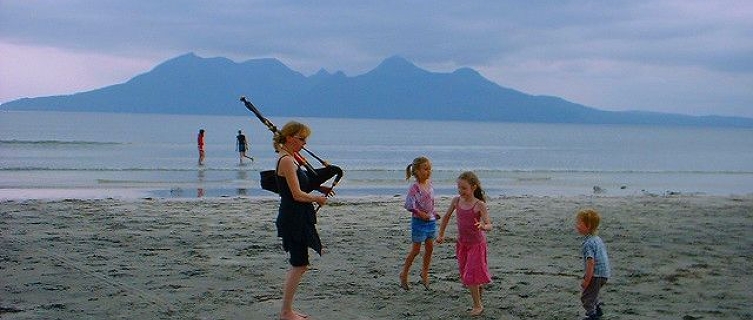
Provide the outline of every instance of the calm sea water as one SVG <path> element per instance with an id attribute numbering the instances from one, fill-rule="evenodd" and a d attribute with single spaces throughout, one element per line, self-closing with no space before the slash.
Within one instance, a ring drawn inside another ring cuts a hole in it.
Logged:
<path id="1" fill-rule="evenodd" d="M 753 193 L 753 130 L 731 128 L 671 127 L 603 125 L 527 124 L 388 120 L 297 118 L 273 118 L 272 122 L 280 126 L 289 120 L 298 120 L 310 125 L 314 131 L 308 142 L 309 149 L 345 170 L 345 177 L 337 188 L 339 196 L 346 197 L 403 195 L 410 181 L 405 181 L 405 168 L 416 156 L 425 155 L 432 159 L 434 167 L 433 180 L 438 195 L 455 195 L 454 179 L 464 170 L 476 171 L 489 195 L 537 195 L 564 196 L 593 194 L 596 186 L 604 195 L 661 194 L 672 192 L 723 195 Z M 163 197 L 274 196 L 258 187 L 258 171 L 273 168 L 276 156 L 271 147 L 271 133 L 253 116 L 243 117 L 41 112 L 0 112 L 0 199 L 72 197 Z M 254 162 L 239 165 L 234 136 L 242 129 L 249 139 Z M 206 166 L 197 166 L 196 134 L 200 128 L 206 129 L 207 157 Z"/>

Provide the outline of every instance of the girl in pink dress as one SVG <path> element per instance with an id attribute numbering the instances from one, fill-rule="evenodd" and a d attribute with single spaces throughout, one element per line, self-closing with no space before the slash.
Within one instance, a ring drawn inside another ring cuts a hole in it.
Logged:
<path id="1" fill-rule="evenodd" d="M 456 245 L 456 252 L 462 285 L 469 288 L 473 303 L 470 315 L 475 316 L 481 315 L 484 309 L 481 299 L 481 286 L 492 282 L 488 267 L 487 258 L 487 245 L 485 231 L 492 231 L 492 224 L 488 214 L 484 192 L 476 175 L 469 171 L 461 174 L 457 180 L 457 184 L 459 196 L 453 199 L 449 208 L 442 219 L 437 242 L 443 244 L 445 231 L 453 212 L 457 210 L 458 235 Z"/>

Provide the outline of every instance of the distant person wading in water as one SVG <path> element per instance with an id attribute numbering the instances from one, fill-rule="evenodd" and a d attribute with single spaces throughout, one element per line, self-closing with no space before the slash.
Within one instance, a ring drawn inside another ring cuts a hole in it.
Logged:
<path id="1" fill-rule="evenodd" d="M 205 130 L 200 128 L 197 140 L 199 155 L 198 163 L 199 165 L 203 165 L 204 164 L 205 154 L 205 141 L 204 139 L 205 135 Z"/>
<path id="2" fill-rule="evenodd" d="M 238 134 L 236 138 L 237 140 L 236 144 L 236 148 L 239 153 L 239 160 L 240 164 L 243 164 L 243 158 L 247 158 L 250 159 L 253 163 L 254 159 L 255 158 L 247 156 L 246 153 L 248 149 L 248 142 L 245 135 L 243 135 L 241 130 L 238 130 Z"/>

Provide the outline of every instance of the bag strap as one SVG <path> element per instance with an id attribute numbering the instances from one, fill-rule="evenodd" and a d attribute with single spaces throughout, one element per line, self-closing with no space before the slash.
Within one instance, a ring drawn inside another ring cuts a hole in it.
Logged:
<path id="1" fill-rule="evenodd" d="M 276 165 L 275 171 L 275 175 L 277 175 L 279 167 L 279 166 L 281 159 L 287 156 L 291 156 L 288 154 L 286 154 L 281 157 L 279 157 L 277 162 Z"/>

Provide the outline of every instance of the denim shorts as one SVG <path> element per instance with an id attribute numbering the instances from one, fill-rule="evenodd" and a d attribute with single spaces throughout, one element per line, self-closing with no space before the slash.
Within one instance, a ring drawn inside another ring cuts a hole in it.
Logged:
<path id="1" fill-rule="evenodd" d="M 412 217 L 411 224 L 412 238 L 412 242 L 417 243 L 424 242 L 431 239 L 435 239 L 437 230 L 436 225 L 436 221 L 426 221 L 416 217 Z"/>

